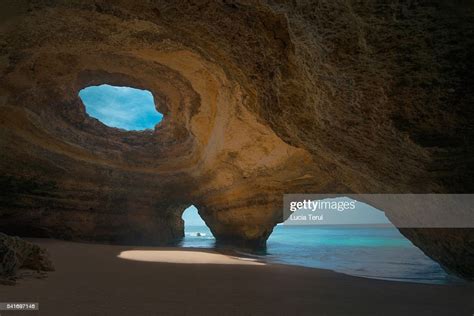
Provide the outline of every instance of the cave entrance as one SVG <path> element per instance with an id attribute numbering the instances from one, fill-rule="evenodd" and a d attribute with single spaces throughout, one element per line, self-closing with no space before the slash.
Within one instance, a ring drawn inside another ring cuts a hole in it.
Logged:
<path id="1" fill-rule="evenodd" d="M 390 280 L 440 284 L 454 282 L 458 282 L 458 279 L 446 273 L 439 264 L 428 257 L 408 239 L 402 235 L 386 216 L 384 212 L 365 203 L 357 201 L 358 206 L 355 210 L 335 211 L 314 211 L 311 206 L 298 209 L 282 224 L 277 225 L 274 229 L 267 242 L 267 256 L 269 260 L 278 262 L 332 270 L 355 276 Z M 318 200 L 321 201 L 348 202 L 353 200 L 346 197 Z M 313 219 L 309 225 L 306 216 L 312 216 L 323 214 L 322 219 Z"/>
<path id="2" fill-rule="evenodd" d="M 192 247 L 207 248 L 211 248 L 215 246 L 215 239 L 212 233 L 199 214 L 198 210 L 193 204 L 183 211 L 182 218 L 184 222 L 185 237 L 182 241 L 180 245 L 183 247 Z"/>
<path id="3" fill-rule="evenodd" d="M 153 129 L 163 118 L 163 114 L 157 111 L 152 93 L 148 90 L 144 90 L 128 87 L 104 84 L 97 86 L 90 86 L 83 89 L 79 92 L 79 96 L 84 104 L 87 114 L 92 117 L 98 120 L 107 126 L 122 129 L 129 131 L 136 131 L 149 129 Z"/>

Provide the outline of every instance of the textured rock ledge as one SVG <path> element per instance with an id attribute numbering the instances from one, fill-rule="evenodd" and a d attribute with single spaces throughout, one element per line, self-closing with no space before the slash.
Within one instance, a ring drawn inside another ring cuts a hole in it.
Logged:
<path id="1" fill-rule="evenodd" d="M 281 221 L 282 193 L 474 193 L 473 108 L 473 38 L 474 22 L 473 5 L 467 1 L 302 1 L 183 1 L 5 0 L 0 3 L 0 220 L 0 231 L 22 235 L 49 236 L 66 239 L 142 244 L 170 244 L 183 236 L 182 211 L 194 203 L 218 241 L 263 246 L 276 223 Z M 165 120 L 150 132 L 129 132 L 108 128 L 86 114 L 77 92 L 86 86 L 105 83 L 150 89 Z M 474 262 L 473 230 L 444 229 L 442 235 L 432 230 L 413 229 L 401 231 L 431 257 L 458 274 L 472 279 Z M 402 210 L 389 210 L 388 217 Z"/>
<path id="2" fill-rule="evenodd" d="M 36 276 L 41 275 L 41 272 L 48 271 L 54 271 L 53 265 L 46 251 L 39 246 L 16 237 L 9 236 L 2 233 L 0 233 L 0 284 L 5 284 L 9 285 L 14 284 L 16 279 L 20 276 L 19 273 L 20 269 L 24 269 L 33 270 L 36 274 Z"/>

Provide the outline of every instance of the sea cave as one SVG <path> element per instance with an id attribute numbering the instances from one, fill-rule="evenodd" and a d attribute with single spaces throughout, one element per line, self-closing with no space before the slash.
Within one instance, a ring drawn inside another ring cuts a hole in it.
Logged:
<path id="1" fill-rule="evenodd" d="M 193 205 L 219 247 L 264 251 L 273 229 L 289 217 L 282 212 L 285 193 L 349 195 L 366 194 L 469 194 L 474 192 L 473 99 L 473 45 L 474 7 L 466 1 L 324 1 L 110 1 L 94 0 L 4 1 L 0 5 L 0 232 L 30 240 L 45 239 L 121 247 L 119 253 L 139 247 L 174 247 L 186 240 L 183 212 Z M 381 204 L 379 208 L 407 240 L 451 274 L 469 283 L 474 277 L 474 223 L 460 227 L 417 227 L 400 225 L 400 221 L 424 219 L 405 205 L 394 207 Z M 267 265 L 235 264 L 236 274 L 246 269 L 266 269 Z M 132 269 L 137 262 L 130 259 L 123 264 Z M 209 301 L 198 314 L 211 310 Z M 262 311 L 271 311 L 270 304 L 260 306 Z M 170 306 L 169 314 L 180 309 Z M 249 272 L 257 281 L 259 273 Z"/>

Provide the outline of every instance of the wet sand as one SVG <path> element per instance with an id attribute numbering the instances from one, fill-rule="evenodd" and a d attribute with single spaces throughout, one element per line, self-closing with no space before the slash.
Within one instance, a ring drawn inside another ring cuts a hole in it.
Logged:
<path id="1" fill-rule="evenodd" d="M 417 284 L 367 279 L 349 276 L 325 270 L 274 264 L 268 264 L 202 249 L 138 247 L 76 243 L 45 239 L 34 239 L 37 243 L 48 248 L 57 271 L 49 273 L 47 279 L 22 279 L 14 286 L 0 286 L 0 301 L 27 301 L 40 303 L 40 311 L 20 312 L 0 312 L 1 316 L 16 315 L 68 315 L 252 315 L 466 315 L 471 316 L 474 312 L 474 288 L 473 284 L 461 285 L 437 285 Z"/>

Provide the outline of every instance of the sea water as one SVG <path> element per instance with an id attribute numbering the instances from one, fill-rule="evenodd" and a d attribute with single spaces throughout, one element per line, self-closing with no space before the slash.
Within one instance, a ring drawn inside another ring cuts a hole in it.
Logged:
<path id="1" fill-rule="evenodd" d="M 355 276 L 380 279 L 424 283 L 444 284 L 461 282 L 460 280 L 446 273 L 439 264 L 432 260 L 416 247 L 394 227 L 368 227 L 304 226 L 277 225 L 268 240 L 266 252 L 257 256 L 263 261 L 327 269 Z M 200 247 L 211 248 L 215 246 L 215 240 L 207 226 L 185 226 L 185 237 L 182 243 L 182 247 Z"/>

